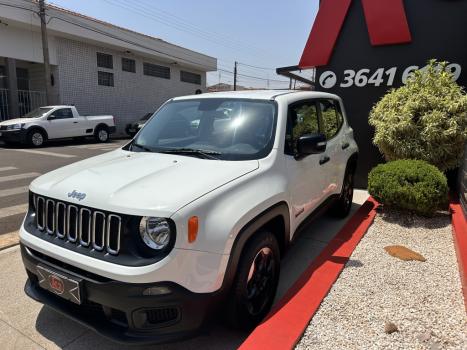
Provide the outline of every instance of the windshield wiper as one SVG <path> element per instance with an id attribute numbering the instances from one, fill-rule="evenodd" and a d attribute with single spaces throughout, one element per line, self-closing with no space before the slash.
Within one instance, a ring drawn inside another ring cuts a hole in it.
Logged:
<path id="1" fill-rule="evenodd" d="M 132 142 L 131 145 L 132 147 L 135 146 L 147 152 L 155 152 L 150 148 L 146 146 L 142 145 L 141 145 L 135 142 Z"/>
<path id="2" fill-rule="evenodd" d="M 212 159 L 219 160 L 219 158 L 215 156 L 217 155 L 221 155 L 222 153 L 215 151 L 197 149 L 185 148 L 175 148 L 171 149 L 166 149 L 158 150 L 158 152 L 172 154 L 190 155 L 194 155 L 199 156 L 205 159 Z"/>

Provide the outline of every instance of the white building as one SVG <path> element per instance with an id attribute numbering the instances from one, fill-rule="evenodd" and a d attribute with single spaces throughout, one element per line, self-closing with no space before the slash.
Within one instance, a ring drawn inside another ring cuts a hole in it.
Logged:
<path id="1" fill-rule="evenodd" d="M 159 39 L 135 32 L 48 4 L 46 11 L 51 70 L 51 80 L 53 92 L 52 101 L 57 104 L 74 104 L 82 114 L 113 114 L 116 119 L 118 133 L 122 133 L 126 124 L 154 110 L 170 97 L 192 94 L 199 89 L 204 91 L 206 87 L 206 72 L 217 70 L 217 62 L 215 58 L 174 45 Z M 0 5 L 0 120 L 19 116 L 38 106 L 46 104 L 45 93 L 45 83 L 38 3 L 34 1 L 16 0 L 1 0 Z"/>

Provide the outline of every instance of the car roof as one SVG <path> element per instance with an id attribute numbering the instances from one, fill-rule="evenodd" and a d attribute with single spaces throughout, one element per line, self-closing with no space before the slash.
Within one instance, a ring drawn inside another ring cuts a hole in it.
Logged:
<path id="1" fill-rule="evenodd" d="M 174 98 L 175 101 L 181 100 L 185 100 L 205 98 L 235 98 L 252 99 L 273 100 L 280 96 L 285 96 L 305 98 L 338 98 L 338 96 L 331 94 L 322 92 L 312 91 L 290 90 L 244 90 L 242 91 L 231 91 L 215 92 L 184 96 Z"/>

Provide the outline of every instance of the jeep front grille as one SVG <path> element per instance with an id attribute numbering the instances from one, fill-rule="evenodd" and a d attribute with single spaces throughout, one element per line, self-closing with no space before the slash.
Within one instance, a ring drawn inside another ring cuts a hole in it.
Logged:
<path id="1" fill-rule="evenodd" d="M 33 198 L 37 229 L 44 233 L 76 244 L 86 248 L 93 249 L 100 252 L 106 252 L 113 255 L 117 255 L 120 250 L 120 246 L 122 219 L 119 215 L 113 214 L 107 214 L 101 211 L 62 202 L 40 196 L 34 195 Z"/>

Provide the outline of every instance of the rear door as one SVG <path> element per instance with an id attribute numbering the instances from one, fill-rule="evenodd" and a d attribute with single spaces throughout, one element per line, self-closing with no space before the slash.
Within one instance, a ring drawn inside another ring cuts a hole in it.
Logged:
<path id="1" fill-rule="evenodd" d="M 295 158 L 297 141 L 300 137 L 309 134 L 319 134 L 319 117 L 317 100 L 303 100 L 290 105 L 288 109 L 288 116 L 285 147 L 287 176 L 289 179 L 289 186 L 290 200 L 296 225 L 300 224 L 323 200 L 324 184 L 326 180 L 320 161 L 322 154 L 314 154 L 299 158 Z"/>
<path id="2" fill-rule="evenodd" d="M 342 132 L 343 118 L 339 102 L 332 99 L 320 99 L 318 103 L 320 116 L 320 132 L 325 135 L 327 143 L 323 161 L 322 168 L 326 174 L 326 182 L 324 185 L 325 197 L 333 193 L 339 192 L 345 170 L 345 160 L 343 157 L 343 149 L 345 146 L 343 143 L 343 134 Z"/>
<path id="3" fill-rule="evenodd" d="M 68 137 L 77 136 L 78 128 L 78 123 L 73 116 L 72 108 L 60 108 L 51 113 L 47 120 L 47 125 L 46 129 L 50 139 L 57 138 L 63 138 Z"/>

